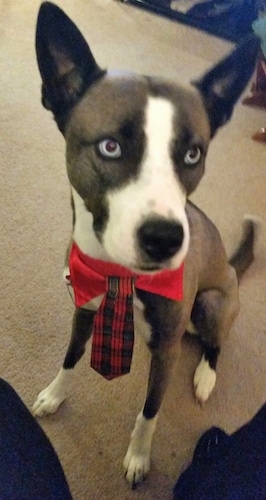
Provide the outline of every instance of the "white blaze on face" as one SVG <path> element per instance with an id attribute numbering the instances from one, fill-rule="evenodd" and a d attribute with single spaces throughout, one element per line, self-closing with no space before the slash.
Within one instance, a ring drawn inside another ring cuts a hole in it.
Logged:
<path id="1" fill-rule="evenodd" d="M 108 254 L 117 262 L 128 267 L 137 267 L 141 264 L 136 235 L 138 229 L 147 218 L 156 216 L 175 221 L 183 226 L 184 234 L 183 244 L 177 253 L 168 261 L 167 266 L 171 268 L 177 268 L 183 260 L 188 250 L 189 240 L 189 228 L 185 211 L 186 195 L 175 173 L 170 151 L 170 146 L 174 136 L 173 124 L 174 108 L 171 102 L 162 98 L 149 97 L 147 104 L 144 129 L 146 141 L 146 148 L 142 161 L 138 178 L 129 182 L 129 184 L 109 193 L 107 197 L 109 205 L 109 219 L 103 237 L 103 245 Z"/>

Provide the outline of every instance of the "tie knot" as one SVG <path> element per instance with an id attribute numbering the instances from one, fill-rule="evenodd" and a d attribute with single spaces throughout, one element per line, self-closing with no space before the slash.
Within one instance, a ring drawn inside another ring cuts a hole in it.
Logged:
<path id="1" fill-rule="evenodd" d="M 106 278 L 107 284 L 107 294 L 110 296 L 116 297 L 119 295 L 125 297 L 133 297 L 134 290 L 134 286 L 135 278 L 129 277 L 119 277 L 111 276 Z"/>

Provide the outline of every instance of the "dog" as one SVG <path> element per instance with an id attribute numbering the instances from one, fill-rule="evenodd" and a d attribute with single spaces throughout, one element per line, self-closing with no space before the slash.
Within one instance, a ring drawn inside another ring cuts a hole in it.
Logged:
<path id="1" fill-rule="evenodd" d="M 223 340 L 227 336 L 239 310 L 238 281 L 254 259 L 255 224 L 250 218 L 243 226 L 243 238 L 232 258 L 228 261 L 218 230 L 202 211 L 187 199 L 203 177 L 208 144 L 218 129 L 230 119 L 236 102 L 246 86 L 254 69 L 259 43 L 252 35 L 201 78 L 186 86 L 162 78 L 101 69 L 79 30 L 61 9 L 49 2 L 43 2 L 39 11 L 36 35 L 37 58 L 42 81 L 42 104 L 51 111 L 66 142 L 66 165 L 70 183 L 73 212 L 73 232 L 67 254 L 64 276 L 74 287 L 76 306 L 74 314 L 71 339 L 63 365 L 54 381 L 40 393 L 32 409 L 36 417 L 55 412 L 64 400 L 74 367 L 85 351 L 86 342 L 104 320 L 96 319 L 104 301 L 108 307 L 115 303 L 120 282 L 120 270 L 127 287 L 120 305 L 128 307 L 113 326 L 114 313 L 109 309 L 107 338 L 112 343 L 118 329 L 122 330 L 122 342 L 126 343 L 127 367 L 122 369 L 123 374 L 130 370 L 132 331 L 132 306 L 142 317 L 146 341 L 151 353 L 151 364 L 146 399 L 136 421 L 124 462 L 125 476 L 133 488 L 143 480 L 149 471 L 151 445 L 161 404 L 180 346 L 180 341 L 186 330 L 197 334 L 202 342 L 203 355 L 194 375 L 195 396 L 200 403 L 206 402 L 215 386 L 217 362 Z M 120 348 L 103 346 L 108 355 L 102 367 L 105 378 L 118 376 L 118 372 L 111 373 L 110 351 L 116 360 L 121 357 Z M 79 258 L 84 269 L 92 267 L 93 280 L 85 278 L 75 264 Z M 106 288 L 103 293 L 95 277 L 103 268 L 103 275 L 99 278 Z M 97 356 L 102 347 L 92 344 Z"/>

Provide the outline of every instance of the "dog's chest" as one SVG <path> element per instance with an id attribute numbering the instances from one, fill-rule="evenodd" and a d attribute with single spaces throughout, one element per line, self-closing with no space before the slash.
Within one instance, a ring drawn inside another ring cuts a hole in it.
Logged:
<path id="1" fill-rule="evenodd" d="M 146 343 L 149 343 L 151 336 L 151 328 L 149 324 L 144 317 L 144 306 L 140 299 L 134 293 L 133 304 L 134 330 L 136 333 L 140 331 Z M 86 308 L 97 311 L 101 304 L 104 297 L 104 294 L 95 298 L 86 305 Z"/>

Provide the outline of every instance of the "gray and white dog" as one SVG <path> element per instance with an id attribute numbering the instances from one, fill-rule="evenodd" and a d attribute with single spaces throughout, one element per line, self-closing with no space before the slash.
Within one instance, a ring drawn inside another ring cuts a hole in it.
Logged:
<path id="1" fill-rule="evenodd" d="M 184 86 L 163 78 L 102 70 L 97 64 L 86 41 L 71 20 L 54 4 L 46 2 L 41 5 L 37 26 L 36 43 L 38 63 L 42 79 L 42 102 L 45 107 L 53 112 L 56 122 L 66 141 L 66 162 L 71 191 L 74 216 L 73 233 L 70 247 L 74 243 L 83 255 L 101 262 L 118 264 L 132 273 L 151 276 L 167 271 L 174 272 L 184 263 L 183 286 L 183 298 L 176 300 L 135 287 L 134 304 L 142 316 L 147 342 L 151 352 L 151 363 L 146 400 L 138 416 L 124 461 L 126 477 L 133 486 L 142 481 L 149 471 L 151 443 L 160 407 L 184 332 L 192 329 L 202 340 L 203 356 L 194 376 L 195 397 L 202 403 L 206 402 L 216 383 L 216 364 L 223 340 L 227 335 L 239 310 L 238 283 L 240 277 L 252 261 L 255 230 L 255 224 L 250 220 L 245 223 L 243 239 L 234 256 L 228 261 L 219 233 L 210 220 L 188 198 L 198 185 L 204 173 L 205 161 L 209 143 L 219 127 L 230 119 L 235 104 L 250 79 L 256 60 L 258 41 L 253 35 L 200 79 L 189 85 Z M 84 353 L 86 343 L 92 334 L 94 317 L 102 297 L 95 297 L 75 309 L 71 341 L 62 367 L 54 381 L 39 394 L 33 410 L 36 417 L 55 412 L 64 399 L 75 365 Z"/>

